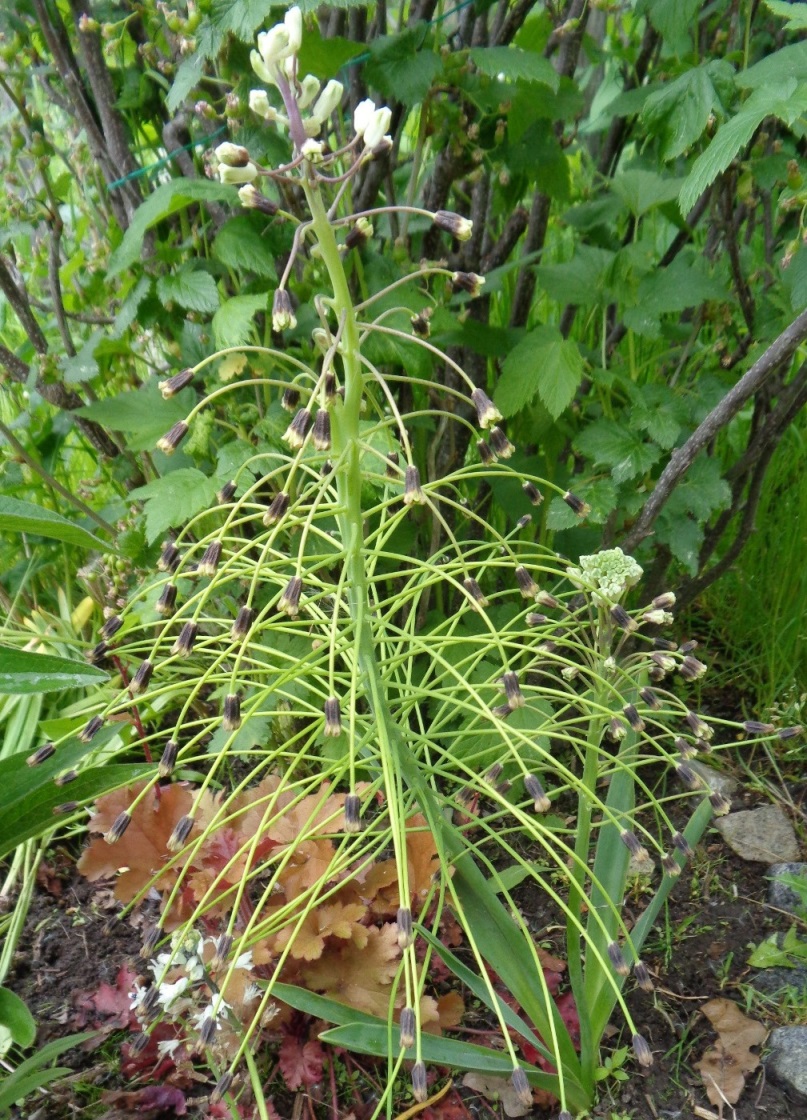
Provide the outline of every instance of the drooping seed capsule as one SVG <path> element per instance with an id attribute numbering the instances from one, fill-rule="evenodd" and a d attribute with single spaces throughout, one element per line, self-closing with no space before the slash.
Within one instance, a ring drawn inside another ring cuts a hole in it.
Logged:
<path id="1" fill-rule="evenodd" d="M 80 741 L 86 743 L 90 742 L 103 726 L 105 720 L 100 716 L 97 715 L 90 718 L 84 727 L 77 736 Z"/>
<path id="2" fill-rule="evenodd" d="M 534 774 L 528 774 L 524 776 L 523 782 L 526 792 L 533 800 L 534 811 L 542 814 L 548 812 L 551 808 L 551 802 L 546 793 L 539 779 Z"/>
<path id="3" fill-rule="evenodd" d="M 798 737 L 803 734 L 803 728 L 800 724 L 788 727 L 777 730 L 777 737 L 783 741 Z"/>
<path id="4" fill-rule="evenodd" d="M 413 1097 L 417 1102 L 421 1103 L 427 1099 L 427 1075 L 425 1065 L 422 1061 L 418 1061 L 413 1065 L 411 1073 L 411 1080 Z"/>
<path id="5" fill-rule="evenodd" d="M 590 505 L 569 491 L 562 495 L 563 501 L 568 505 L 579 518 L 585 518 L 591 511 Z"/>
<path id="6" fill-rule="evenodd" d="M 476 448 L 482 463 L 487 466 L 493 464 L 495 461 L 495 456 L 489 444 L 483 439 L 481 439 L 476 442 Z"/>
<path id="7" fill-rule="evenodd" d="M 680 831 L 676 831 L 672 837 L 672 843 L 674 848 L 682 854 L 685 858 L 690 859 L 694 856 L 694 852 L 691 846 L 685 837 Z"/>
<path id="8" fill-rule="evenodd" d="M 503 767 L 501 763 L 497 762 L 490 767 L 485 776 L 486 781 L 491 784 L 495 784 L 501 776 L 503 771 Z"/>
<path id="9" fill-rule="evenodd" d="M 199 1042 L 202 1047 L 210 1047 L 215 1039 L 217 1030 L 219 1026 L 216 1016 L 213 1014 L 204 1018 L 201 1025 L 199 1035 Z"/>
<path id="10" fill-rule="evenodd" d="M 288 387 L 284 389 L 281 400 L 281 404 L 284 409 L 289 412 L 294 412 L 298 407 L 300 399 L 300 391 L 295 387 Z"/>
<path id="11" fill-rule="evenodd" d="M 330 449 L 331 445 L 331 422 L 330 415 L 326 409 L 320 408 L 316 415 L 312 432 L 312 441 L 315 449 L 319 451 L 324 451 Z"/>
<path id="12" fill-rule="evenodd" d="M 709 796 L 709 802 L 716 816 L 720 816 L 727 815 L 731 809 L 731 801 L 723 794 L 717 791 L 713 791 Z"/>
<path id="13" fill-rule="evenodd" d="M 697 750 L 695 746 L 687 740 L 682 737 L 676 737 L 673 744 L 685 761 L 693 757 L 697 754 Z"/>
<path id="14" fill-rule="evenodd" d="M 533 1104 L 533 1093 L 525 1072 L 521 1067 L 517 1066 L 513 1070 L 511 1077 L 511 1084 L 520 1105 L 524 1108 L 531 1109 Z"/>
<path id="15" fill-rule="evenodd" d="M 396 921 L 398 932 L 397 938 L 400 949 L 406 949 L 412 944 L 414 939 L 413 932 L 413 923 L 411 909 L 403 906 L 398 908 Z"/>
<path id="16" fill-rule="evenodd" d="M 180 421 L 172 426 L 170 430 L 157 441 L 157 448 L 167 456 L 172 455 L 186 436 L 189 429 L 188 424 L 183 421 Z"/>
<path id="17" fill-rule="evenodd" d="M 158 569 L 163 572 L 174 572 L 180 563 L 181 555 L 175 544 L 171 541 L 166 541 L 163 546 L 161 554 L 157 564 Z"/>
<path id="18" fill-rule="evenodd" d="M 385 472 L 386 476 L 391 479 L 398 479 L 400 476 L 400 472 L 398 468 L 400 457 L 398 452 L 393 451 L 387 454 L 387 464 Z"/>
<path id="19" fill-rule="evenodd" d="M 623 707 L 623 713 L 630 727 L 636 732 L 642 732 L 645 728 L 645 722 L 639 714 L 635 706 L 631 704 L 628 704 Z"/>
<path id="20" fill-rule="evenodd" d="M 633 831 L 625 829 L 620 833 L 620 838 L 634 859 L 639 862 L 645 862 L 650 858 L 646 848 L 641 843 Z"/>
<path id="21" fill-rule="evenodd" d="M 299 606 L 302 588 L 302 579 L 298 575 L 290 578 L 285 589 L 278 602 L 277 606 L 279 611 L 287 613 L 292 618 L 296 617 L 299 612 Z"/>
<path id="22" fill-rule="evenodd" d="M 59 775 L 54 779 L 54 783 L 57 787 L 61 787 L 74 781 L 78 776 L 78 771 L 74 769 L 66 771 Z"/>
<path id="23" fill-rule="evenodd" d="M 637 627 L 637 623 L 620 604 L 616 604 L 610 608 L 610 617 L 619 628 L 627 632 L 633 632 Z"/>
<path id="24" fill-rule="evenodd" d="M 634 965 L 634 977 L 640 989 L 647 992 L 652 992 L 654 987 L 651 976 L 646 964 L 642 960 L 637 960 Z"/>
<path id="25" fill-rule="evenodd" d="M 483 429 L 488 428 L 502 419 L 502 415 L 485 392 L 480 388 L 475 388 L 471 394 L 471 399 L 477 412 L 479 426 Z"/>
<path id="26" fill-rule="evenodd" d="M 194 822 L 192 817 L 185 815 L 179 819 L 172 832 L 166 845 L 169 851 L 177 851 L 183 847 L 193 827 Z"/>
<path id="27" fill-rule="evenodd" d="M 483 608 L 488 605 L 488 600 L 484 595 L 477 580 L 469 577 L 462 581 L 465 589 L 472 601 L 472 605 L 477 609 Z"/>
<path id="28" fill-rule="evenodd" d="M 681 873 L 681 868 L 671 853 L 664 853 L 661 860 L 662 869 L 664 874 L 672 878 L 678 877 Z"/>
<path id="29" fill-rule="evenodd" d="M 121 811 L 109 829 L 104 835 L 104 839 L 106 843 L 112 845 L 122 838 L 128 827 L 131 822 L 131 814 L 126 811 Z"/>
<path id="30" fill-rule="evenodd" d="M 286 430 L 282 438 L 288 444 L 290 448 L 296 450 L 303 446 L 311 421 L 311 415 L 309 409 L 303 408 L 298 411 Z"/>
<path id="31" fill-rule="evenodd" d="M 557 609 L 562 606 L 561 602 L 554 596 L 544 590 L 540 590 L 535 597 L 537 604 L 547 609 Z"/>
<path id="32" fill-rule="evenodd" d="M 527 598 L 535 598 L 539 591 L 539 587 L 531 575 L 525 567 L 520 565 L 515 570 L 515 575 L 522 597 Z"/>
<path id="33" fill-rule="evenodd" d="M 255 619 L 255 610 L 248 606 L 241 606 L 231 629 L 231 636 L 234 641 L 243 641 L 248 635 L 251 629 Z"/>
<path id="34" fill-rule="evenodd" d="M 680 761 L 675 767 L 677 776 L 684 786 L 691 790 L 695 790 L 701 785 L 701 781 L 699 777 L 686 762 Z"/>
<path id="35" fill-rule="evenodd" d="M 234 731 L 240 728 L 242 720 L 241 715 L 241 699 L 239 694 L 229 694 L 224 698 L 222 725 L 223 729 L 227 731 Z"/>
<path id="36" fill-rule="evenodd" d="M 656 711 L 661 709 L 662 705 L 661 701 L 653 690 L 649 688 L 643 688 L 639 690 L 639 695 L 643 702 L 652 710 Z"/>
<path id="37" fill-rule="evenodd" d="M 666 592 L 655 597 L 652 601 L 652 606 L 654 609 L 666 611 L 670 610 L 676 604 L 676 597 L 674 593 L 670 592 Z"/>
<path id="38" fill-rule="evenodd" d="M 489 430 L 489 438 L 490 446 L 497 457 L 504 459 L 508 459 L 515 453 L 515 447 L 509 440 L 501 428 L 494 426 Z"/>
<path id="39" fill-rule="evenodd" d="M 625 738 L 627 731 L 622 721 L 617 717 L 611 717 L 607 731 L 607 735 L 612 742 L 618 742 Z"/>
<path id="40" fill-rule="evenodd" d="M 88 655 L 88 661 L 93 665 L 99 667 L 104 664 L 110 648 L 106 641 L 101 641 L 95 645 Z"/>
<path id="41" fill-rule="evenodd" d="M 131 1039 L 128 1044 L 131 1052 L 135 1055 L 142 1053 L 148 1046 L 150 1039 L 148 1033 L 140 1032 Z"/>
<path id="42" fill-rule="evenodd" d="M 685 717 L 685 721 L 693 733 L 698 738 L 711 739 L 714 733 L 712 728 L 706 723 L 702 719 L 698 714 L 688 709 Z"/>
<path id="43" fill-rule="evenodd" d="M 225 1072 L 219 1079 L 210 1097 L 210 1103 L 214 1105 L 221 1101 L 224 1096 L 229 1092 L 233 1082 L 233 1075 L 229 1072 Z"/>
<path id="44" fill-rule="evenodd" d="M 522 485 L 522 489 L 533 506 L 539 506 L 544 501 L 543 496 L 531 481 L 525 481 Z"/>
<path id="45" fill-rule="evenodd" d="M 143 1016 L 148 1019 L 154 1018 L 159 1010 L 160 996 L 159 986 L 156 984 L 149 988 L 139 1005 L 139 1009 Z"/>
<path id="46" fill-rule="evenodd" d="M 405 470 L 404 493 L 403 498 L 404 504 L 409 505 L 422 502 L 424 497 L 421 487 L 419 469 L 413 465 L 408 465 Z"/>
<path id="47" fill-rule="evenodd" d="M 775 733 L 775 727 L 771 724 L 749 719 L 742 724 L 744 730 L 747 735 L 758 736 L 763 736 Z"/>
<path id="48" fill-rule="evenodd" d="M 28 766 L 36 766 L 41 764 L 54 755 L 56 751 L 55 743 L 49 742 L 41 746 L 35 751 L 27 757 L 26 762 Z"/>
<path id="49" fill-rule="evenodd" d="M 615 940 L 608 943 L 607 949 L 608 957 L 615 972 L 620 976 L 627 976 L 630 972 L 622 950 L 619 944 Z"/>
<path id="50" fill-rule="evenodd" d="M 653 651 L 650 656 L 655 665 L 665 674 L 673 671 L 677 665 L 675 659 L 667 653 L 659 651 Z"/>
<path id="51" fill-rule="evenodd" d="M 707 665 L 691 655 L 686 655 L 679 668 L 680 675 L 685 680 L 689 681 L 698 679 L 706 673 L 707 669 Z"/>
<path id="52" fill-rule="evenodd" d="M 164 932 L 159 925 L 154 925 L 146 932 L 140 951 L 141 958 L 147 959 L 152 956 Z"/>
<path id="53" fill-rule="evenodd" d="M 643 1037 L 636 1033 L 632 1038 L 632 1045 L 634 1053 L 639 1065 L 646 1068 L 653 1064 L 653 1057 L 649 1046 Z"/>
<path id="54" fill-rule="evenodd" d="M 460 292 L 466 292 L 473 298 L 479 297 L 486 278 L 475 273 L 457 272 L 453 272 L 451 279 L 452 289 L 455 293 Z"/>
<path id="55" fill-rule="evenodd" d="M 359 796 L 354 793 L 350 793 L 345 798 L 344 806 L 345 832 L 356 833 L 361 830 L 361 805 Z"/>
<path id="56" fill-rule="evenodd" d="M 111 615 L 104 623 L 100 629 L 99 633 L 102 638 L 109 641 L 123 625 L 123 621 L 118 615 Z"/>
<path id="57" fill-rule="evenodd" d="M 132 695 L 138 695 L 146 691 L 149 685 L 153 672 L 153 665 L 151 661 L 147 659 L 141 663 L 129 684 L 129 690 Z"/>
<path id="58" fill-rule="evenodd" d="M 236 492 L 237 486 L 236 482 L 234 480 L 230 480 L 218 491 L 216 497 L 218 503 L 224 505 L 229 504 Z"/>
<path id="59" fill-rule="evenodd" d="M 169 582 L 165 584 L 161 593 L 155 603 L 154 608 L 155 612 L 162 615 L 170 615 L 174 612 L 177 596 L 177 585 Z"/>
<path id="60" fill-rule="evenodd" d="M 671 640 L 658 637 L 652 638 L 652 645 L 654 649 L 664 652 L 672 652 L 676 651 L 678 647 L 676 642 Z"/>
<path id="61" fill-rule="evenodd" d="M 519 708 L 525 706 L 525 699 L 521 690 L 517 674 L 512 671 L 506 671 L 500 680 L 507 699 L 508 705 L 513 709 Z"/>
<path id="62" fill-rule="evenodd" d="M 198 632 L 198 625 L 192 621 L 188 621 L 183 626 L 181 631 L 172 648 L 172 653 L 184 657 L 188 657 L 191 655 Z"/>
<path id="63" fill-rule="evenodd" d="M 176 764 L 179 746 L 178 742 L 172 739 L 166 743 L 158 768 L 158 776 L 162 779 L 170 777 Z"/>
<path id="64" fill-rule="evenodd" d="M 544 625 L 550 621 L 547 615 L 539 613 L 531 612 L 526 615 L 526 624 L 531 627 Z"/>
<path id="65" fill-rule="evenodd" d="M 413 1046 L 415 1042 L 416 1022 L 414 1009 L 408 1007 L 404 1007 L 401 1012 L 400 1019 L 400 1044 L 402 1049 L 407 1049 Z"/>
<path id="66" fill-rule="evenodd" d="M 159 389 L 164 399 L 169 399 L 178 393 L 184 388 L 191 383 L 194 377 L 194 370 L 191 368 L 186 368 L 167 379 L 159 382 Z"/>
<path id="67" fill-rule="evenodd" d="M 334 697 L 328 697 L 324 703 L 324 714 L 325 718 L 324 731 L 325 737 L 339 737 L 342 733 L 342 728 L 340 708 L 338 698 Z"/>
<path id="68" fill-rule="evenodd" d="M 432 217 L 433 223 L 438 229 L 448 232 L 459 241 L 468 241 L 472 235 L 473 224 L 471 220 L 451 211 L 443 210 L 437 210 Z"/>
<path id="69" fill-rule="evenodd" d="M 222 545 L 220 541 L 213 541 L 208 545 L 197 566 L 197 573 L 201 576 L 211 578 L 216 574 L 222 553 Z"/>
<path id="70" fill-rule="evenodd" d="M 288 493 L 280 491 L 273 499 L 263 515 L 263 524 L 267 527 L 281 520 L 287 511 L 290 499 Z"/>

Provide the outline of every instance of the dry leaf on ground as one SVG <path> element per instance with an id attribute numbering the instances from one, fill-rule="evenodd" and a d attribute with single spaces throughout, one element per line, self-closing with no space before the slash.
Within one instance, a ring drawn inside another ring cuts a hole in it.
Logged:
<path id="1" fill-rule="evenodd" d="M 532 1110 L 532 1106 L 523 1104 L 520 1100 L 509 1078 L 477 1073 L 467 1073 L 463 1079 L 462 1085 L 475 1091 L 489 1101 L 501 1104 L 504 1114 L 508 1117 L 520 1117 L 528 1115 Z"/>
<path id="2" fill-rule="evenodd" d="M 760 1056 L 752 1051 L 752 1047 L 760 1047 L 767 1037 L 767 1028 L 760 1023 L 747 1017 L 734 1002 L 723 998 L 709 1000 L 701 1009 L 718 1033 L 718 1039 L 706 1052 L 697 1066 L 701 1074 L 709 1101 L 717 1107 L 721 1115 L 724 1104 L 734 1105 L 744 1089 L 746 1076 L 755 1070 L 760 1064 Z"/>

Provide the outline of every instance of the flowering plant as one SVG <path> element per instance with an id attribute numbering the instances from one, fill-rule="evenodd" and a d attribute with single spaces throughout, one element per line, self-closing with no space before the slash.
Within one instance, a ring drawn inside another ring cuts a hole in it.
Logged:
<path id="1" fill-rule="evenodd" d="M 299 74 L 302 14 L 291 8 L 282 23 L 259 36 L 251 67 L 266 87 L 249 93 L 250 112 L 289 134 L 291 160 L 266 168 L 230 141 L 217 148 L 220 181 L 237 185 L 241 205 L 296 225 L 292 248 L 273 300 L 271 323 L 276 336 L 299 326 L 292 279 L 305 260 L 320 283 L 311 351 L 285 346 L 234 348 L 272 361 L 272 373 L 245 382 L 291 414 L 283 436 L 247 455 L 207 509 L 164 546 L 157 575 L 141 587 L 125 612 L 107 619 L 97 652 L 133 666 L 131 678 L 79 734 L 90 745 L 108 720 L 131 719 L 146 750 L 159 749 L 160 765 L 105 830 L 110 845 L 122 840 L 136 815 L 171 777 L 199 783 L 166 839 L 173 881 L 146 951 L 159 949 L 179 914 L 170 949 L 157 954 L 151 987 L 135 995 L 147 1018 L 178 1008 L 190 985 L 223 970 L 229 979 L 256 959 L 240 1041 L 219 1078 L 217 1095 L 230 1093 L 242 1057 L 259 1092 L 255 1063 L 276 998 L 342 1022 L 324 1039 L 387 1056 L 391 1070 L 382 1110 L 405 1061 L 418 1102 L 429 1096 L 427 1059 L 443 1054 L 467 1068 L 508 1071 L 525 1106 L 538 1088 L 568 1117 L 592 1105 L 603 1038 L 615 1007 L 627 1023 L 640 1067 L 653 1061 L 648 1044 L 636 1031 L 622 991 L 630 974 L 641 989 L 653 986 L 640 950 L 659 908 L 713 813 L 727 811 L 725 799 L 702 788 L 688 758 L 711 747 L 714 727 L 662 684 L 672 673 L 689 680 L 705 671 L 692 648 L 658 634 L 670 621 L 671 595 L 633 609 L 627 599 L 642 570 L 618 549 L 582 558 L 576 567 L 534 540 L 529 511 L 554 489 L 581 520 L 589 508 L 573 494 L 513 468 L 513 449 L 489 392 L 429 340 L 429 316 L 394 303 L 407 284 L 436 305 L 435 281 L 474 299 L 484 279 L 428 260 L 378 293 L 360 294 L 347 262 L 369 244 L 391 207 L 353 212 L 350 191 L 367 166 L 392 144 L 390 111 L 366 99 L 355 108 L 349 140 L 337 126 L 342 87 Z M 287 959 L 316 918 L 350 887 L 368 906 L 370 868 L 381 861 L 394 867 L 389 1015 L 344 1021 L 315 980 L 306 994 L 281 979 Z M 431 961 L 438 958 L 486 1006 L 501 1032 L 503 1051 L 456 1042 L 437 1051 L 424 1031 L 424 988 Z M 518 878 L 534 884 L 547 904 L 544 919 L 565 925 L 570 990 L 581 1013 L 579 1041 L 551 992 L 534 937 L 512 884 Z M 245 381 L 230 380 L 198 400 L 158 443 L 166 454 L 174 453 L 208 407 L 242 391 Z M 621 910 L 631 859 L 654 866 L 653 897 L 632 929 Z M 489 492 L 503 486 L 520 487 L 525 515 L 508 528 L 490 513 Z M 204 1011 L 193 1010 L 201 1047 L 214 1048 L 228 1000 L 216 994 Z M 471 222 L 455 213 L 405 206 L 460 242 L 473 234 Z M 188 387 L 225 349 L 162 381 L 165 397 Z M 448 438 L 467 449 L 462 465 L 441 476 L 436 467 L 438 446 Z M 426 877 L 414 874 L 417 839 L 425 830 L 436 855 Z M 449 914 L 462 932 L 470 968 L 440 936 Z M 219 923 L 213 963 L 197 951 L 200 925 Z M 653 784 L 660 762 L 683 783 L 683 792 L 656 794 Z M 444 370 L 439 381 L 425 377 L 415 359 L 422 350 Z M 378 362 L 374 342 L 393 342 L 406 360 Z M 308 215 L 300 219 L 282 204 L 292 192 L 304 197 Z M 164 864 L 134 894 L 139 899 L 166 876 Z M 219 854 L 209 868 L 200 868 L 199 852 L 212 843 Z M 286 887 L 301 858 L 308 869 L 293 892 Z M 518 1012 L 502 998 L 496 977 L 518 1003 Z"/>

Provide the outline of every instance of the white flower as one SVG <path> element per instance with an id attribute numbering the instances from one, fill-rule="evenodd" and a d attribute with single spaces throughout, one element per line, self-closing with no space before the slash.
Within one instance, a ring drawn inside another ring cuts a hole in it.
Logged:
<path id="1" fill-rule="evenodd" d="M 250 53 L 250 59 L 253 70 L 258 77 L 267 84 L 272 85 L 276 85 L 276 79 L 277 75 L 275 69 L 266 65 L 258 51 L 252 50 Z"/>
<path id="2" fill-rule="evenodd" d="M 250 969 L 253 965 L 253 959 L 252 950 L 247 950 L 239 955 L 236 960 L 233 967 L 236 969 Z"/>
<path id="3" fill-rule="evenodd" d="M 364 130 L 363 136 L 366 148 L 372 149 L 382 142 L 389 129 L 391 121 L 391 110 L 385 106 L 375 111 Z"/>
<path id="4" fill-rule="evenodd" d="M 167 1039 L 158 1042 L 157 1046 L 158 1054 L 162 1057 L 167 1057 L 171 1058 L 176 1050 L 182 1043 L 182 1039 Z"/>
<path id="5" fill-rule="evenodd" d="M 271 69 L 284 60 L 294 55 L 299 51 L 302 40 L 302 15 L 299 8 L 293 7 L 286 13 L 283 24 L 277 24 L 268 31 L 259 33 L 257 37 L 258 51 L 267 71 Z"/>
<path id="6" fill-rule="evenodd" d="M 375 103 L 370 99 L 365 99 L 357 105 L 354 111 L 353 122 L 355 131 L 357 136 L 363 136 L 366 128 L 376 111 Z"/>
<path id="7" fill-rule="evenodd" d="M 261 995 L 261 990 L 257 984 L 248 984 L 243 993 L 242 1002 L 245 1004 L 252 1002 Z"/>
<path id="8" fill-rule="evenodd" d="M 300 83 L 300 91 L 297 97 L 298 108 L 305 111 L 317 96 L 320 90 L 320 83 L 317 78 L 309 74 L 304 77 Z"/>
<path id="9" fill-rule="evenodd" d="M 302 41 L 302 32 L 303 28 L 301 8 L 295 6 L 288 10 L 284 18 L 284 24 L 289 36 L 289 41 L 292 47 L 292 52 L 297 53 L 300 49 Z"/>
<path id="10" fill-rule="evenodd" d="M 249 92 L 249 106 L 251 110 L 266 120 L 272 121 L 276 114 L 275 109 L 270 105 L 267 94 L 264 90 L 254 89 Z"/>
<path id="11" fill-rule="evenodd" d="M 148 991 L 147 987 L 139 986 L 135 986 L 135 989 L 129 993 L 129 997 L 132 1004 L 132 1010 L 137 1009 L 143 1002 Z"/>
<path id="12" fill-rule="evenodd" d="M 161 983 L 159 989 L 159 1000 L 167 1009 L 178 996 L 182 994 L 189 985 L 190 982 L 187 976 L 181 976 L 175 983 Z"/>
<path id="13" fill-rule="evenodd" d="M 323 122 L 339 107 L 343 94 L 343 84 L 332 78 L 323 89 L 312 109 L 312 117 L 319 122 Z"/>
<path id="14" fill-rule="evenodd" d="M 236 167 L 240 168 L 248 165 L 250 161 L 249 152 L 245 147 L 228 142 L 224 142 L 216 147 L 215 151 L 215 155 L 219 163 L 231 167 Z"/>
<path id="15" fill-rule="evenodd" d="M 619 547 L 580 557 L 580 567 L 566 569 L 571 582 L 591 592 L 593 600 L 600 605 L 612 605 L 620 599 L 626 591 L 637 583 L 643 574 L 643 569 L 632 557 L 628 556 Z"/>
<path id="16" fill-rule="evenodd" d="M 303 157 L 313 163 L 318 163 L 322 161 L 324 146 L 322 142 L 312 138 L 308 138 L 303 144 L 300 150 Z"/>
<path id="17" fill-rule="evenodd" d="M 243 167 L 232 167 L 224 164 L 220 164 L 218 170 L 219 179 L 224 184 L 242 184 L 252 182 L 257 178 L 259 173 L 256 165 L 251 162 Z"/>

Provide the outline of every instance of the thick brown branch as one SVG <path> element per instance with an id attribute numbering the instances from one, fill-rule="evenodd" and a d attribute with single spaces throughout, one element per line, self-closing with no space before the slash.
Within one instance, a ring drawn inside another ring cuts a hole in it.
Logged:
<path id="1" fill-rule="evenodd" d="M 31 308 L 27 291 L 24 284 L 11 260 L 0 253 L 0 287 L 34 348 L 40 354 L 46 354 L 48 347 L 44 334 Z"/>
<path id="2" fill-rule="evenodd" d="M 761 388 L 767 379 L 786 362 L 790 361 L 797 348 L 807 337 L 807 311 L 804 311 L 788 326 L 707 416 L 684 444 L 673 452 L 638 520 L 623 542 L 623 547 L 630 551 L 651 533 L 653 524 L 675 488 L 701 451 L 734 417 L 748 399 Z"/>

